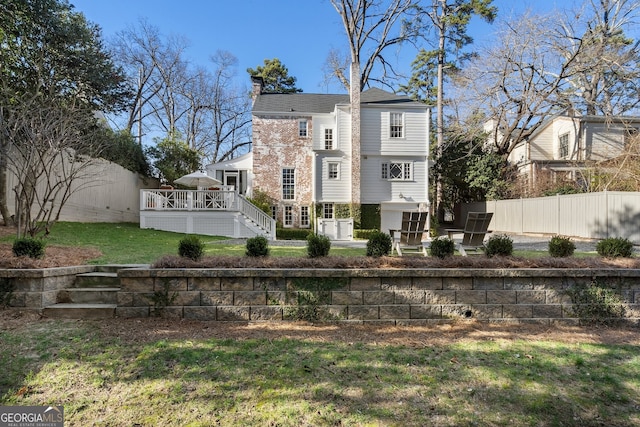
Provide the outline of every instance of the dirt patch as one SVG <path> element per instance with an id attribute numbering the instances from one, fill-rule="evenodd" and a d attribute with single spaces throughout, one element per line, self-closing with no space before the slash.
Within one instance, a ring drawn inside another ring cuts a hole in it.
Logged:
<path id="1" fill-rule="evenodd" d="M 135 343 L 168 340 L 234 339 L 239 340 L 262 339 L 285 339 L 306 340 L 314 342 L 336 342 L 419 347 L 448 344 L 456 342 L 487 340 L 503 340 L 552 341 L 570 343 L 592 343 L 640 345 L 640 328 L 636 326 L 604 327 L 576 327 L 552 325 L 518 324 L 493 324 L 475 321 L 466 321 L 422 327 L 418 326 L 402 327 L 396 326 L 341 324 L 315 324 L 303 322 L 284 322 L 226 323 L 210 321 L 192 321 L 176 319 L 145 318 L 141 319 L 117 319 L 73 321 L 90 323 L 106 336 L 118 337 L 125 342 Z M 54 327 L 54 321 L 41 317 L 37 313 L 14 310 L 0 310 L 0 330 L 20 330 L 28 324 L 41 324 L 42 328 Z"/>

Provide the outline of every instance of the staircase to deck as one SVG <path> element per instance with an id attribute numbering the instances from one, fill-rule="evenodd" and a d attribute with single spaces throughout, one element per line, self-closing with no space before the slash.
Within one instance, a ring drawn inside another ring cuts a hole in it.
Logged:
<path id="1" fill-rule="evenodd" d="M 120 283 L 117 271 L 124 266 L 118 265 L 98 266 L 95 272 L 77 274 L 72 287 L 59 290 L 56 297 L 56 303 L 43 308 L 43 315 L 50 318 L 79 319 L 102 319 L 115 317 L 117 302 L 117 295 L 120 289 Z"/>

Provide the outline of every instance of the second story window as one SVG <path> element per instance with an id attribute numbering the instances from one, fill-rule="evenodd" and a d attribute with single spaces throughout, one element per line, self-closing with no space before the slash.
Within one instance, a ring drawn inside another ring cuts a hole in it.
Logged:
<path id="1" fill-rule="evenodd" d="M 334 129 L 328 128 L 330 129 L 325 129 L 324 137 L 324 141 L 325 149 L 328 150 L 332 150 L 334 149 L 333 130 Z"/>
<path id="2" fill-rule="evenodd" d="M 308 121 L 306 120 L 301 120 L 298 122 L 299 126 L 299 130 L 298 128 L 299 133 L 299 137 L 304 138 L 306 138 L 308 135 Z"/>
<path id="3" fill-rule="evenodd" d="M 381 178 L 386 180 L 405 181 L 409 181 L 413 179 L 412 175 L 412 171 L 413 167 L 412 162 L 386 162 L 381 164 Z"/>
<path id="4" fill-rule="evenodd" d="M 295 197 L 295 168 L 284 168 L 282 171 L 282 196 L 283 200 L 293 200 Z"/>
<path id="5" fill-rule="evenodd" d="M 568 157 L 569 153 L 569 135 L 567 132 L 566 134 L 560 135 L 559 138 L 559 158 L 564 159 Z"/>
<path id="6" fill-rule="evenodd" d="M 404 117 L 403 113 L 390 113 L 390 138 L 404 138 Z"/>

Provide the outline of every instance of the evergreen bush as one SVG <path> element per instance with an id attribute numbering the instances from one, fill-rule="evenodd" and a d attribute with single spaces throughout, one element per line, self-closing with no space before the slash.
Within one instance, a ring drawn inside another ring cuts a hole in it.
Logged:
<path id="1" fill-rule="evenodd" d="M 392 241 L 391 236 L 385 233 L 376 230 L 369 233 L 369 238 L 366 245 L 366 256 L 378 257 L 383 256 L 389 255 L 391 251 L 392 247 Z"/>
<path id="2" fill-rule="evenodd" d="M 551 257 L 569 257 L 573 255 L 575 250 L 575 245 L 569 237 L 562 236 L 556 235 L 551 238 L 548 245 L 548 251 Z"/>
<path id="3" fill-rule="evenodd" d="M 44 257 L 45 253 L 45 244 L 42 240 L 28 237 L 24 237 L 18 239 L 14 241 L 12 249 L 14 254 L 16 257 L 27 256 L 34 259 L 40 259 Z"/>
<path id="4" fill-rule="evenodd" d="M 437 257 L 443 259 L 453 255 L 455 250 L 455 245 L 454 241 L 450 238 L 441 236 L 433 239 L 428 250 L 429 255 Z"/>
<path id="5" fill-rule="evenodd" d="M 178 252 L 180 256 L 191 259 L 197 261 L 203 257 L 204 251 L 205 246 L 198 236 L 190 235 L 180 240 L 179 245 Z"/>
<path id="6" fill-rule="evenodd" d="M 496 235 L 490 237 L 486 244 L 485 249 L 486 256 L 490 257 L 495 256 L 511 256 L 513 253 L 513 241 L 509 236 L 505 235 Z"/>
<path id="7" fill-rule="evenodd" d="M 246 246 L 246 250 L 245 254 L 250 257 L 264 257 L 268 256 L 270 251 L 268 241 L 266 237 L 262 236 L 258 236 L 247 239 Z"/>
<path id="8" fill-rule="evenodd" d="M 307 238 L 307 253 L 310 258 L 324 257 L 328 255 L 330 250 L 331 244 L 330 239 L 326 236 L 313 234 L 309 234 Z"/>
<path id="9" fill-rule="evenodd" d="M 610 258 L 623 257 L 631 257 L 633 252 L 633 245 L 628 239 L 619 237 L 613 238 L 614 237 L 604 239 L 598 242 L 596 246 L 597 253 L 601 256 Z"/>

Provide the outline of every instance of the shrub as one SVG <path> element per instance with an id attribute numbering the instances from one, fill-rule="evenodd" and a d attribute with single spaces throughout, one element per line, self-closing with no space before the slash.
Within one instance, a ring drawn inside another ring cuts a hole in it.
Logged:
<path id="1" fill-rule="evenodd" d="M 179 245 L 178 252 L 180 256 L 191 259 L 195 261 L 199 260 L 203 256 L 204 250 L 204 244 L 198 236 L 189 235 L 184 238 L 180 240 Z"/>
<path id="2" fill-rule="evenodd" d="M 310 234 L 307 238 L 307 253 L 310 258 L 314 258 L 327 256 L 329 253 L 331 245 L 331 241 L 328 237 L 323 235 Z"/>
<path id="3" fill-rule="evenodd" d="M 565 291 L 570 297 L 573 304 L 570 313 L 587 323 L 604 324 L 613 323 L 624 317 L 626 310 L 619 295 L 612 289 L 603 284 L 594 281 L 589 284 L 579 284 L 573 285 Z"/>
<path id="4" fill-rule="evenodd" d="M 597 252 L 600 256 L 612 258 L 621 257 L 631 257 L 633 250 L 633 245 L 628 239 L 619 237 L 617 238 L 607 238 L 602 240 L 597 243 L 596 248 Z"/>
<path id="5" fill-rule="evenodd" d="M 264 257 L 269 255 L 270 250 L 268 244 L 268 240 L 263 236 L 258 236 L 247 239 L 246 246 L 246 250 L 245 254 L 250 257 Z"/>
<path id="6" fill-rule="evenodd" d="M 366 255 L 368 256 L 377 257 L 384 256 L 389 254 L 392 248 L 392 241 L 391 236 L 385 233 L 376 230 L 369 234 L 369 238 L 366 245 Z"/>
<path id="7" fill-rule="evenodd" d="M 311 230 L 307 229 L 283 228 L 277 228 L 276 233 L 277 239 L 282 240 L 306 240 L 308 236 L 312 233 Z"/>
<path id="8" fill-rule="evenodd" d="M 23 256 L 27 256 L 34 259 L 39 259 L 44 257 L 45 253 L 45 244 L 42 240 L 38 239 L 30 238 L 24 237 L 26 238 L 20 238 L 14 241 L 12 249 L 15 256 L 19 257 Z"/>
<path id="9" fill-rule="evenodd" d="M 429 255 L 437 257 L 443 259 L 454 254 L 455 244 L 453 240 L 447 237 L 438 237 L 433 239 L 428 250 Z"/>
<path id="10" fill-rule="evenodd" d="M 490 257 L 495 256 L 511 256 L 513 253 L 513 242 L 511 238 L 506 235 L 496 235 L 490 237 L 486 244 L 485 249 L 486 256 Z"/>
<path id="11" fill-rule="evenodd" d="M 548 249 L 550 256 L 555 257 L 568 257 L 573 255 L 575 250 L 575 244 L 568 237 L 560 236 L 553 236 L 549 242 Z"/>

